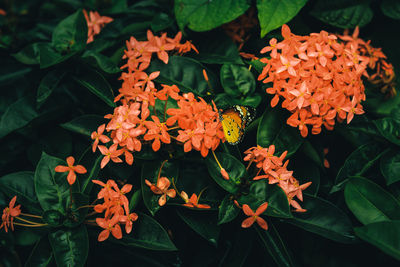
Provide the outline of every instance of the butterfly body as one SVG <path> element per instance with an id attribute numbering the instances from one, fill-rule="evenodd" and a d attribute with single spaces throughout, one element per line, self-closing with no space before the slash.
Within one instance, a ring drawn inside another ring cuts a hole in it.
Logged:
<path id="1" fill-rule="evenodd" d="M 243 138 L 245 130 L 249 123 L 254 119 L 255 115 L 255 109 L 251 107 L 236 105 L 223 110 L 220 114 L 220 121 L 221 121 L 226 140 L 229 144 L 234 145 L 238 144 Z"/>

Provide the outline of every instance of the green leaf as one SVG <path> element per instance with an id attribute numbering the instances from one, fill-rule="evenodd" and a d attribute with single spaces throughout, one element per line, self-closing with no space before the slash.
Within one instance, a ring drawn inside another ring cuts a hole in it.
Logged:
<path id="1" fill-rule="evenodd" d="M 6 110 L 1 117 L 0 122 L 0 138 L 1 138 L 16 130 L 28 125 L 31 121 L 39 116 L 38 112 L 36 111 L 32 100 L 30 96 L 25 96 L 10 105 Z"/>
<path id="2" fill-rule="evenodd" d="M 192 92 L 197 95 L 202 96 L 206 95 L 206 93 L 210 91 L 209 86 L 205 79 L 203 75 L 203 70 L 205 69 L 209 78 L 209 81 L 213 89 L 217 88 L 217 79 L 214 74 L 214 73 L 206 69 L 202 64 L 195 60 L 191 58 L 179 56 L 170 56 L 167 64 L 159 60 L 153 60 L 148 70 L 151 72 L 160 71 L 160 75 L 156 79 L 156 81 L 163 84 L 171 85 L 176 84 L 182 92 Z"/>
<path id="3" fill-rule="evenodd" d="M 135 247 L 143 248 L 153 250 L 172 251 L 176 251 L 177 249 L 170 239 L 167 233 L 159 223 L 155 220 L 149 216 L 142 213 L 138 213 L 138 220 L 133 223 L 134 230 L 128 235 L 123 235 L 123 238 L 120 240 L 115 240 L 115 242 L 125 245 Z"/>
<path id="4" fill-rule="evenodd" d="M 81 72 L 81 74 L 77 77 L 73 77 L 78 83 L 85 87 L 111 107 L 115 107 L 113 91 L 110 85 L 104 77 L 98 71 L 92 70 L 87 69 L 87 70 Z"/>
<path id="5" fill-rule="evenodd" d="M 91 65 L 96 67 L 107 73 L 112 74 L 121 72 L 121 71 L 116 64 L 107 57 L 99 53 L 89 50 L 82 55 L 82 59 L 83 59 Z"/>
<path id="6" fill-rule="evenodd" d="M 262 179 L 263 180 L 253 181 L 252 180 L 249 191 L 251 193 L 249 197 L 255 197 L 258 201 L 244 200 L 247 198 L 241 198 L 239 202 L 249 204 L 252 209 L 255 210 L 262 204 L 265 202 L 269 203 L 265 214 L 269 216 L 284 218 L 291 218 L 293 217 L 290 211 L 289 203 L 286 195 L 280 187 L 276 185 L 272 185 L 268 184 L 266 180 Z"/>
<path id="7" fill-rule="evenodd" d="M 35 212 L 41 213 L 41 209 L 38 207 L 39 203 L 38 199 L 35 192 L 34 185 L 34 173 L 29 171 L 22 171 L 20 172 L 12 173 L 4 176 L 0 178 L 0 190 L 6 195 L 11 198 L 17 195 L 17 203 L 20 203 L 23 207 Z"/>
<path id="8" fill-rule="evenodd" d="M 230 195 L 226 195 L 219 207 L 218 220 L 218 225 L 222 224 L 227 223 L 235 219 L 240 212 L 240 209 L 235 206 L 232 198 Z"/>
<path id="9" fill-rule="evenodd" d="M 172 25 L 174 24 L 174 19 L 167 14 L 165 13 L 159 13 L 155 16 L 154 16 L 151 22 L 151 28 L 154 32 L 158 32 L 166 29 Z"/>
<path id="10" fill-rule="evenodd" d="M 400 2 L 396 0 L 383 0 L 380 6 L 383 13 L 387 16 L 393 19 L 400 19 Z"/>
<path id="11" fill-rule="evenodd" d="M 345 179 L 351 176 L 360 176 L 366 172 L 382 155 L 383 148 L 380 144 L 375 142 L 371 142 L 364 145 L 360 147 L 349 155 L 344 164 L 339 171 L 336 177 L 335 182 L 335 186 L 331 192 L 335 192 L 343 188 Z"/>
<path id="12" fill-rule="evenodd" d="M 268 221 L 268 230 L 264 230 L 256 225 L 255 228 L 259 238 L 262 244 L 266 249 L 268 253 L 269 253 L 276 264 L 275 266 L 283 267 L 287 267 L 294 266 L 293 261 L 285 245 L 276 229 L 272 223 Z"/>
<path id="13" fill-rule="evenodd" d="M 225 266 L 223 267 L 231 266 L 240 267 L 244 266 L 245 262 L 249 255 L 252 250 L 252 247 L 254 243 L 254 234 L 246 229 L 240 229 L 240 228 L 236 231 L 232 232 L 229 236 L 234 236 L 232 241 L 229 240 L 227 251 L 219 266 Z"/>
<path id="14" fill-rule="evenodd" d="M 348 180 L 344 192 L 345 200 L 347 205 L 359 221 L 365 225 L 376 222 L 392 220 L 400 220 L 400 204 L 392 195 L 376 184 L 369 180 L 361 177 L 353 177 Z"/>
<path id="15" fill-rule="evenodd" d="M 39 58 L 40 64 L 40 68 L 43 69 L 60 63 L 65 61 L 75 55 L 78 51 L 72 52 L 64 55 L 59 52 L 53 47 L 51 43 L 40 43 L 38 46 L 40 53 L 39 51 L 40 56 Z"/>
<path id="16" fill-rule="evenodd" d="M 103 158 L 103 155 L 99 155 L 93 162 L 94 163 L 90 165 L 88 163 L 83 166 L 92 166 L 89 173 L 88 172 L 86 179 L 80 183 L 82 184 L 81 188 L 81 192 L 86 193 L 84 194 L 89 194 L 91 190 L 93 185 L 92 180 L 97 177 L 100 170 L 100 163 Z M 88 153 L 92 153 L 92 151 L 88 151 Z"/>
<path id="17" fill-rule="evenodd" d="M 290 21 L 294 17 L 295 17 L 302 7 L 306 4 L 307 0 L 295 0 L 297 1 L 289 0 L 257 0 L 257 4 L 258 16 L 260 24 L 261 30 L 261 38 L 265 36 L 269 32 L 277 28 Z"/>
<path id="18" fill-rule="evenodd" d="M 161 195 L 157 195 L 152 192 L 149 187 L 145 182 L 146 179 L 150 181 L 153 184 L 157 184 L 158 177 L 166 177 L 170 180 L 172 189 L 172 179 L 177 180 L 179 173 L 179 168 L 176 162 L 167 162 L 162 166 L 161 175 L 159 172 L 162 162 L 160 161 L 154 161 L 152 162 L 145 162 L 142 167 L 141 178 L 141 183 L 143 200 L 145 205 L 153 216 L 154 216 L 157 211 L 161 208 L 158 202 Z M 168 195 L 166 199 L 169 199 Z"/>
<path id="19" fill-rule="evenodd" d="M 70 229 L 61 229 L 49 234 L 49 240 L 53 251 L 57 266 L 84 266 L 88 255 L 89 247 L 89 242 L 87 230 L 85 225 L 80 225 L 82 226 L 76 228 Z"/>
<path id="20" fill-rule="evenodd" d="M 70 199 L 69 197 L 65 205 L 65 209 L 67 210 L 66 220 L 64 220 L 63 225 L 67 227 L 73 228 L 78 226 L 83 223 L 86 218 L 89 209 L 88 207 L 84 208 L 80 208 L 83 206 L 88 206 L 89 202 L 89 196 L 81 193 L 74 192 L 73 194 L 72 192 L 72 197 L 73 201 L 71 206 Z"/>
<path id="21" fill-rule="evenodd" d="M 355 239 L 351 222 L 347 215 L 341 210 L 330 202 L 320 198 L 307 195 L 303 195 L 304 200 L 301 204 L 301 206 L 308 211 L 301 213 L 294 213 L 294 219 L 289 219 L 286 221 L 303 229 L 317 234 L 329 239 L 342 243 L 353 243 Z"/>
<path id="22" fill-rule="evenodd" d="M 215 1 L 203 0 L 194 1 L 190 0 L 176 0 L 174 8 L 178 25 L 182 31 L 187 24 L 192 31 L 207 31 L 215 28 L 223 24 L 231 21 L 243 14 L 250 6 L 247 0 L 213 0 Z"/>
<path id="23" fill-rule="evenodd" d="M 39 50 L 40 43 L 34 43 L 28 45 L 18 52 L 12 55 L 15 59 L 24 64 L 30 65 L 39 64 L 40 62 L 40 48 Z"/>
<path id="24" fill-rule="evenodd" d="M 219 185 L 225 190 L 231 193 L 235 193 L 239 190 L 239 185 L 241 182 L 241 178 L 245 177 L 246 171 L 245 166 L 237 159 L 229 154 L 225 153 L 221 153 L 217 152 L 215 154 L 219 161 L 221 165 L 226 171 L 229 175 L 229 180 L 224 179 L 221 174 L 221 170 L 215 159 L 212 155 L 208 155 L 205 161 L 208 171 L 211 176 L 215 181 Z"/>
<path id="25" fill-rule="evenodd" d="M 57 227 L 63 224 L 64 216 L 60 211 L 56 210 L 47 210 L 42 214 L 43 220 L 44 222 L 48 224 L 52 227 Z"/>
<path id="26" fill-rule="evenodd" d="M 52 266 L 50 265 L 53 259 L 53 254 L 51 250 L 50 244 L 47 237 L 42 237 L 36 244 L 33 249 L 25 264 L 25 267 L 41 267 Z"/>
<path id="27" fill-rule="evenodd" d="M 72 121 L 65 123 L 61 124 L 60 126 L 65 129 L 90 137 L 92 132 L 97 130 L 98 127 L 105 122 L 104 118 L 102 116 L 89 114 L 88 115 L 84 115 L 79 117 L 74 118 Z"/>
<path id="28" fill-rule="evenodd" d="M 220 77 L 221 83 L 223 88 L 226 93 L 232 96 L 238 96 L 252 94 L 255 89 L 255 81 L 254 77 L 250 71 L 244 66 L 237 65 L 231 64 L 224 64 L 220 71 Z"/>
<path id="29" fill-rule="evenodd" d="M 217 243 L 220 231 L 220 227 L 217 224 L 217 215 L 213 212 L 206 211 L 200 212 L 199 211 L 184 209 L 186 210 L 178 210 L 177 213 L 185 223 L 197 233 L 211 243 L 217 247 Z"/>
<path id="30" fill-rule="evenodd" d="M 382 251 L 387 254 L 399 260 L 400 260 L 400 238 L 399 240 L 400 232 L 400 221 L 387 221 L 385 222 L 378 222 L 366 225 L 361 227 L 357 227 L 354 229 L 357 236 L 363 240 L 375 246 Z"/>
<path id="31" fill-rule="evenodd" d="M 67 173 L 59 173 L 54 170 L 56 166 L 61 165 L 66 166 L 66 162 L 60 159 L 51 156 L 43 152 L 40 160 L 36 168 L 34 177 L 34 181 L 36 193 L 40 204 L 44 211 L 49 210 L 57 210 L 64 213 L 64 203 L 66 203 L 69 196 L 69 189 L 70 187 L 66 179 Z"/>
<path id="32" fill-rule="evenodd" d="M 275 155 L 281 156 L 279 155 L 285 151 L 288 151 L 287 157 L 293 155 L 301 145 L 304 140 L 297 129 L 287 125 L 286 120 L 281 112 L 277 109 L 267 109 L 264 113 L 260 121 L 257 134 L 257 144 L 262 147 L 267 148 L 271 145 L 275 145 Z"/>
<path id="33" fill-rule="evenodd" d="M 37 93 L 36 102 L 36 108 L 40 108 L 58 85 L 59 83 L 65 75 L 66 74 L 63 70 L 59 69 L 57 69 L 49 72 L 44 76 L 39 85 Z"/>
<path id="34" fill-rule="evenodd" d="M 389 118 L 385 118 L 373 121 L 379 133 L 385 138 L 392 143 L 396 145 L 400 146 L 400 139 L 397 137 L 400 136 L 400 124 L 393 119 L 388 117 Z"/>
<path id="35" fill-rule="evenodd" d="M 390 150 L 382 156 L 380 163 L 380 168 L 383 176 L 385 177 L 387 186 L 388 185 L 390 185 L 400 180 L 400 156 L 399 152 L 393 149 L 391 150 Z"/>
<path id="36" fill-rule="evenodd" d="M 373 12 L 369 5 L 371 0 L 338 0 L 334 1 L 326 0 L 318 0 L 311 11 L 310 14 L 320 20 L 331 25 L 342 28 L 354 28 L 357 26 L 363 27 L 370 22 L 373 16 Z"/>
<path id="37" fill-rule="evenodd" d="M 61 52 L 80 51 L 84 49 L 86 45 L 88 33 L 87 24 L 81 9 L 79 9 L 73 14 L 62 20 L 55 28 L 52 35 L 52 44 L 56 50 Z"/>

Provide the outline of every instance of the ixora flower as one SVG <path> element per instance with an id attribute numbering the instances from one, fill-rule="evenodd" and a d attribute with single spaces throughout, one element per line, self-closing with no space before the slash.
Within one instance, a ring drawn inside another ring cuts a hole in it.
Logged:
<path id="1" fill-rule="evenodd" d="M 266 230 L 268 230 L 268 225 L 266 221 L 262 218 L 259 216 L 263 213 L 264 213 L 268 206 L 268 202 L 265 202 L 259 206 L 255 212 L 246 204 L 244 204 L 242 208 L 244 213 L 249 217 L 242 222 L 241 226 L 244 228 L 248 228 L 252 226 L 254 222 L 258 222 L 256 223 L 262 228 Z"/>
<path id="2" fill-rule="evenodd" d="M 186 192 L 182 191 L 180 195 L 181 197 L 185 202 L 186 203 L 182 205 L 184 206 L 193 208 L 204 209 L 209 209 L 211 208 L 209 205 L 205 204 L 198 204 L 198 202 L 200 199 L 201 193 L 200 193 L 198 198 L 197 195 L 193 193 L 191 197 L 189 198 Z"/>
<path id="3" fill-rule="evenodd" d="M 176 191 L 173 189 L 167 189 L 169 188 L 171 184 L 169 179 L 165 177 L 161 177 L 157 180 L 156 184 L 152 184 L 151 182 L 146 179 L 145 182 L 150 188 L 150 189 L 154 194 L 161 195 L 159 199 L 158 204 L 161 206 L 165 205 L 165 204 L 167 200 L 166 196 L 168 195 L 169 197 L 174 198 L 176 195 Z"/>
<path id="4" fill-rule="evenodd" d="M 74 157 L 70 156 L 66 159 L 68 166 L 65 166 L 59 165 L 55 167 L 55 171 L 58 172 L 69 172 L 67 178 L 69 184 L 71 185 L 75 183 L 76 177 L 76 173 L 83 174 L 87 172 L 86 168 L 84 166 L 80 165 L 78 165 L 74 166 L 75 161 Z"/>
<path id="5" fill-rule="evenodd" d="M 89 11 L 89 15 L 86 10 L 83 10 L 84 15 L 87 23 L 88 29 L 88 36 L 87 43 L 90 43 L 94 41 L 94 36 L 100 33 L 101 29 L 107 24 L 113 21 L 113 18 L 105 16 L 100 16 L 100 14 L 96 11 Z"/>
<path id="6" fill-rule="evenodd" d="M 14 206 L 16 202 L 17 196 L 14 196 L 11 200 L 8 207 L 6 207 L 3 211 L 2 218 L 2 222 L 0 226 L 0 229 L 4 227 L 5 231 L 8 232 L 8 228 L 9 226 L 12 230 L 13 232 L 14 228 L 13 223 L 13 219 L 21 214 L 21 208 L 20 210 L 21 205 Z"/>

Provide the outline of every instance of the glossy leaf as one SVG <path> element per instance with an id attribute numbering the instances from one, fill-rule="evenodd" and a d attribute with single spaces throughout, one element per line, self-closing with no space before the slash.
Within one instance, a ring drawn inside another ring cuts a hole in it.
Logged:
<path id="1" fill-rule="evenodd" d="M 187 0 L 177 0 L 174 7 L 175 11 L 175 14 L 179 27 L 183 30 L 186 25 L 193 31 L 207 31 L 217 27 L 223 24 L 231 21 L 241 15 L 250 7 L 248 2 L 245 0 L 216 0 L 212 1 L 204 0 L 195 1 Z"/>
<path id="2" fill-rule="evenodd" d="M 153 216 L 161 208 L 158 201 L 161 196 L 153 193 L 150 188 L 145 182 L 146 179 L 152 183 L 152 184 L 156 184 L 159 176 L 159 172 L 162 162 L 160 161 L 155 161 L 151 162 L 145 162 L 142 167 L 141 177 L 142 187 L 142 194 L 145 205 Z M 170 189 L 173 189 L 172 183 L 172 179 L 177 180 L 179 173 L 179 168 L 176 162 L 166 162 L 163 166 L 161 172 L 160 177 L 166 177 L 171 181 Z M 166 199 L 169 199 L 168 195 Z M 178 195 L 175 197 L 179 197 Z"/>
<path id="3" fill-rule="evenodd" d="M 400 260 L 400 238 L 399 240 L 400 232 L 400 221 L 392 221 L 378 222 L 366 225 L 361 227 L 357 227 L 354 229 L 357 236 L 363 240 L 375 246 L 382 251 L 387 254 L 399 260 Z"/>
<path id="4" fill-rule="evenodd" d="M 222 187 L 225 190 L 231 193 L 235 193 L 239 189 L 239 185 L 246 172 L 245 167 L 239 160 L 229 154 L 216 152 L 216 155 L 222 167 L 226 170 L 229 175 L 230 180 L 226 180 L 222 177 L 220 168 L 212 154 L 208 156 L 205 161 L 207 168 L 209 173 L 216 183 Z"/>
<path id="5" fill-rule="evenodd" d="M 388 185 L 390 185 L 400 180 L 400 155 L 398 151 L 394 150 L 390 150 L 382 156 L 380 163 L 380 168 L 383 176 L 385 177 L 387 186 Z"/>
<path id="6" fill-rule="evenodd" d="M 160 75 L 155 79 L 160 83 L 170 85 L 176 84 L 182 92 L 192 92 L 197 95 L 202 96 L 206 95 L 207 92 L 210 92 L 210 88 L 203 75 L 203 70 L 206 69 L 212 89 L 217 88 L 217 79 L 213 73 L 213 72 L 207 70 L 202 64 L 195 60 L 191 58 L 179 56 L 170 56 L 169 60 L 167 65 L 163 62 L 159 60 L 153 60 L 150 66 L 149 72 L 160 71 Z"/>
<path id="7" fill-rule="evenodd" d="M 63 203 L 66 203 L 66 201 L 69 196 L 69 189 L 70 187 L 66 179 L 67 173 L 59 173 L 54 170 L 56 166 L 61 165 L 65 166 L 66 162 L 60 159 L 51 156 L 43 152 L 40 160 L 36 168 L 34 177 L 34 181 L 36 193 L 40 204 L 44 211 L 49 210 L 57 210 L 63 213 L 64 211 L 64 207 Z"/>
<path id="8" fill-rule="evenodd" d="M 400 4 L 398 1 L 394 0 L 383 0 L 380 6 L 383 13 L 387 16 L 393 19 L 400 19 Z"/>
<path id="9" fill-rule="evenodd" d="M 88 32 L 86 20 L 85 19 L 82 10 L 77 10 L 75 13 L 69 16 L 60 22 L 55 28 L 52 35 L 52 44 L 56 49 L 58 51 L 63 51 L 67 52 L 74 51 L 79 51 L 85 48 L 87 39 L 87 32 Z"/>
<path id="10" fill-rule="evenodd" d="M 66 73 L 62 70 L 58 69 L 48 72 L 42 79 L 38 88 L 36 100 L 36 108 L 40 108 L 51 94 L 57 87 L 59 83 L 62 79 Z"/>
<path id="11" fill-rule="evenodd" d="M 295 153 L 302 143 L 303 139 L 300 135 L 298 130 L 286 124 L 286 120 L 283 115 L 281 111 L 277 108 L 273 109 L 267 109 L 264 113 L 260 121 L 257 134 L 257 144 L 262 147 L 267 148 L 271 145 L 275 145 L 275 155 L 280 156 L 284 151 L 288 151 L 287 157 L 288 157 Z"/>
<path id="12" fill-rule="evenodd" d="M 47 68 L 55 65 L 65 61 L 75 55 L 78 51 L 72 52 L 65 54 L 61 54 L 61 52 L 57 51 L 54 46 L 50 43 L 40 43 L 38 46 L 40 53 L 39 51 L 40 57 L 39 55 L 40 67 L 42 69 Z"/>
<path id="13" fill-rule="evenodd" d="M 255 81 L 254 77 L 250 71 L 246 67 L 238 65 L 230 64 L 224 64 L 220 71 L 220 78 L 222 86 L 227 94 L 234 96 L 238 96 L 250 94 L 254 92 L 255 88 Z"/>
<path id="14" fill-rule="evenodd" d="M 38 204 L 39 204 L 34 187 L 34 173 L 29 171 L 23 171 L 21 172 L 11 173 L 0 178 L 0 190 L 6 195 L 10 198 L 17 196 L 17 203 L 20 203 L 23 207 L 27 208 L 33 212 L 41 212 L 41 210 Z"/>
<path id="15" fill-rule="evenodd" d="M 311 12 L 311 15 L 324 22 L 337 27 L 344 28 L 354 28 L 357 26 L 363 27 L 370 22 L 373 16 L 373 12 L 369 5 L 370 0 L 339 0 L 335 1 L 325 0 L 318 0 Z"/>
<path id="16" fill-rule="evenodd" d="M 262 244 L 270 255 L 274 261 L 276 265 L 275 266 L 285 267 L 294 266 L 293 260 L 281 237 L 272 223 L 273 222 L 268 222 L 268 230 L 265 230 L 255 225 L 255 229 Z"/>
<path id="17" fill-rule="evenodd" d="M 317 234 L 329 239 L 342 243 L 353 243 L 355 239 L 351 222 L 347 215 L 341 210 L 330 202 L 320 198 L 307 195 L 304 195 L 304 200 L 301 204 L 301 206 L 308 211 L 301 213 L 293 213 L 294 217 L 293 219 L 289 219 L 286 221 L 303 229 Z"/>
<path id="18" fill-rule="evenodd" d="M 219 207 L 218 220 L 218 225 L 222 224 L 227 223 L 235 219 L 240 212 L 240 209 L 234 204 L 233 200 L 230 195 L 226 195 Z"/>
<path id="19" fill-rule="evenodd" d="M 290 21 L 300 11 L 302 7 L 306 4 L 307 0 L 300 0 L 296 1 L 288 0 L 257 0 L 257 4 L 258 16 L 260 22 L 261 32 L 261 37 L 263 37 L 269 32 L 277 28 Z"/>
<path id="20" fill-rule="evenodd" d="M 52 227 L 57 227 L 63 224 L 64 216 L 60 211 L 56 210 L 47 210 L 42 214 L 43 220 L 44 222 L 48 224 Z"/>
<path id="21" fill-rule="evenodd" d="M 184 209 L 186 210 L 178 210 L 177 212 L 179 216 L 185 223 L 197 233 L 211 243 L 216 246 L 220 232 L 220 228 L 217 224 L 217 215 L 213 212 L 204 211 L 202 212 L 195 211 Z"/>
<path id="22" fill-rule="evenodd" d="M 365 178 L 359 177 L 354 177 L 349 179 L 346 185 L 344 193 L 346 203 L 349 208 L 361 223 L 365 225 L 376 222 L 392 220 L 400 220 L 400 203 L 389 193 L 378 185 Z"/>
<path id="23" fill-rule="evenodd" d="M 124 235 L 121 240 L 115 240 L 115 242 L 125 245 L 135 247 L 143 248 L 153 250 L 173 251 L 177 250 L 177 249 L 170 239 L 167 233 L 161 225 L 155 220 L 149 216 L 142 213 L 138 213 L 138 220 L 133 223 L 134 230 L 128 235 Z"/>
<path id="24" fill-rule="evenodd" d="M 37 242 L 27 260 L 25 264 L 25 267 L 44 267 L 51 266 L 52 261 L 54 260 L 52 251 L 47 236 L 43 237 Z"/>
<path id="25" fill-rule="evenodd" d="M 56 231 L 49 234 L 49 238 L 50 244 L 52 248 L 57 266 L 85 266 L 89 250 L 89 242 L 87 230 L 85 224 L 78 227 L 71 229 L 66 229 L 64 228 Z"/>
<path id="26" fill-rule="evenodd" d="M 97 130 L 98 127 L 105 122 L 104 118 L 102 117 L 103 116 L 87 114 L 89 115 L 85 115 L 78 117 L 74 118 L 72 121 L 65 123 L 59 125 L 65 129 L 90 137 L 92 132 Z"/>
<path id="27" fill-rule="evenodd" d="M 397 122 L 392 118 L 384 118 L 377 120 L 373 121 L 379 133 L 385 138 L 392 143 L 396 145 L 400 145 L 400 139 L 397 137 L 400 136 L 400 124 Z"/>
<path id="28" fill-rule="evenodd" d="M 107 73 L 112 74 L 121 72 L 121 71 L 116 64 L 107 57 L 99 53 L 89 50 L 88 50 L 82 55 L 82 59 L 89 63 L 90 65 L 94 66 Z"/>
<path id="29" fill-rule="evenodd" d="M 38 64 L 40 63 L 39 58 L 40 58 L 40 54 L 39 43 L 34 43 L 28 45 L 18 52 L 14 54 L 13 53 L 13 57 L 23 64 L 31 65 Z"/>

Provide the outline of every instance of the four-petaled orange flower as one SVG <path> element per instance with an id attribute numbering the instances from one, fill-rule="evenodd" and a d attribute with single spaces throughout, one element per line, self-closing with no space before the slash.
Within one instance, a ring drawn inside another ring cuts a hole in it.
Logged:
<path id="1" fill-rule="evenodd" d="M 117 149 L 118 145 L 119 144 L 113 144 L 108 148 L 104 146 L 98 146 L 99 149 L 102 154 L 106 156 L 101 160 L 101 168 L 104 168 L 106 164 L 110 161 L 110 159 L 114 162 L 118 163 L 123 161 L 118 157 L 123 154 L 124 151 L 121 149 Z"/>
<path id="2" fill-rule="evenodd" d="M 187 193 L 183 191 L 182 191 L 180 195 L 185 202 L 186 203 L 182 205 L 184 206 L 194 208 L 205 209 L 209 209 L 211 208 L 209 205 L 205 204 L 198 204 L 199 199 L 196 194 L 193 193 L 189 200 Z"/>
<path id="3" fill-rule="evenodd" d="M 75 172 L 81 174 L 83 174 L 87 172 L 86 168 L 84 166 L 80 165 L 73 166 L 75 162 L 75 161 L 74 157 L 70 156 L 66 159 L 68 166 L 65 166 L 59 165 L 55 167 L 55 171 L 58 172 L 69 172 L 67 178 L 68 182 L 70 185 L 74 184 L 75 180 L 76 180 L 76 176 Z"/>
<path id="4" fill-rule="evenodd" d="M 100 218 L 96 218 L 96 223 L 105 230 L 104 230 L 99 234 L 98 239 L 99 242 L 106 240 L 109 236 L 110 232 L 117 239 L 121 239 L 122 237 L 122 233 L 120 225 L 118 224 L 119 220 L 118 216 L 114 216 L 114 217 L 110 219 Z"/>
<path id="5" fill-rule="evenodd" d="M 94 141 L 92 147 L 92 151 L 95 152 L 100 140 L 103 143 L 108 143 L 110 140 L 110 138 L 105 135 L 103 135 L 103 133 L 105 129 L 105 124 L 103 124 L 98 127 L 97 131 L 92 132 L 91 137 Z"/>
<path id="6" fill-rule="evenodd" d="M 151 183 L 151 182 L 146 179 L 145 182 L 150 188 L 153 193 L 161 196 L 159 199 L 158 204 L 161 206 L 165 205 L 166 201 L 167 201 L 166 197 L 167 195 L 173 199 L 176 195 L 176 191 L 173 189 L 168 189 L 170 186 L 170 182 L 168 178 L 164 177 L 160 177 L 158 180 L 156 185 Z"/>
<path id="7" fill-rule="evenodd" d="M 244 220 L 241 225 L 243 228 L 247 228 L 253 225 L 254 222 L 256 221 L 260 227 L 266 230 L 268 230 L 268 226 L 266 221 L 262 218 L 259 216 L 266 210 L 268 206 L 268 202 L 265 202 L 259 206 L 255 212 L 246 204 L 243 205 L 243 211 L 246 215 L 251 217 Z"/>
<path id="8" fill-rule="evenodd" d="M 4 227 L 6 232 L 8 232 L 8 227 L 11 227 L 12 231 L 14 230 L 13 223 L 13 219 L 21 214 L 20 205 L 18 205 L 14 207 L 16 200 L 17 196 L 14 196 L 11 200 L 9 204 L 9 207 L 6 207 L 3 211 L 2 219 L 2 223 L 0 226 L 0 230 L 3 226 Z"/>

